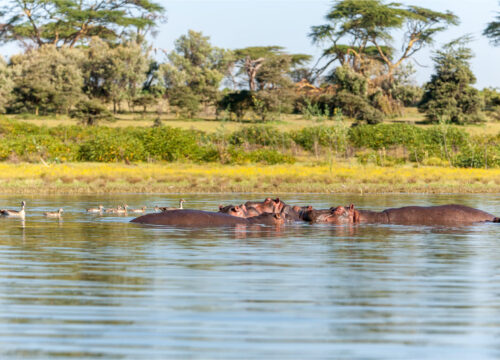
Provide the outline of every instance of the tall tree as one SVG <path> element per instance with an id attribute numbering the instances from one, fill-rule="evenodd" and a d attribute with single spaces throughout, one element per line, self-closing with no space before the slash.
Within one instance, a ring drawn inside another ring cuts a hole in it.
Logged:
<path id="1" fill-rule="evenodd" d="M 250 47 L 234 50 L 234 62 L 239 69 L 239 75 L 244 75 L 247 79 L 248 87 L 250 91 L 254 91 L 258 89 L 271 88 L 278 86 L 291 81 L 290 73 L 297 67 L 306 63 L 311 59 L 311 55 L 301 54 L 287 54 L 281 46 L 263 46 L 261 47 Z"/>
<path id="2" fill-rule="evenodd" d="M 114 112 L 116 112 L 122 101 L 126 101 L 131 109 L 133 101 L 140 95 L 143 84 L 146 79 L 146 74 L 151 60 L 149 56 L 149 49 L 142 46 L 136 42 L 128 42 L 120 44 L 116 46 L 112 46 L 98 38 L 93 38 L 88 48 L 85 49 L 88 58 L 83 62 L 84 88 L 85 92 L 92 98 L 100 98 L 113 103 Z"/>
<path id="3" fill-rule="evenodd" d="M 469 60 L 473 57 L 471 49 L 467 47 L 463 39 L 459 39 L 444 46 L 442 50 L 437 51 L 433 59 L 435 63 L 435 73 L 425 87 L 423 98 L 419 106 L 419 110 L 425 113 L 429 121 L 434 122 L 449 122 L 460 124 L 471 122 L 475 122 L 481 120 L 480 111 L 482 107 L 482 99 L 478 90 L 470 86 L 475 83 L 476 79 L 470 68 Z"/>
<path id="4" fill-rule="evenodd" d="M 495 19 L 495 21 L 490 22 L 487 26 L 485 30 L 483 31 L 483 35 L 484 35 L 491 39 L 493 43 L 497 46 L 500 46 L 500 14 L 499 12 Z"/>
<path id="5" fill-rule="evenodd" d="M 209 37 L 205 36 L 200 32 L 189 30 L 188 34 L 180 37 L 175 43 L 175 50 L 168 54 L 168 61 L 160 66 L 160 70 L 163 76 L 164 82 L 170 102 L 181 107 L 188 107 L 190 115 L 194 115 L 197 111 L 200 102 L 206 104 L 215 103 L 219 90 L 219 86 L 223 78 L 228 59 L 228 52 L 223 49 L 215 47 L 210 44 Z"/>
<path id="6" fill-rule="evenodd" d="M 52 44 L 58 47 L 73 47 L 80 42 L 85 42 L 95 36 L 113 41 L 129 30 L 146 31 L 154 27 L 165 11 L 162 6 L 150 0 L 122 0 L 118 1 L 96 0 L 8 0 L 6 5 L 0 8 L 0 40 L 4 42 L 19 41 L 28 47 L 33 46 L 40 47 L 44 44 Z"/>
<path id="7" fill-rule="evenodd" d="M 398 3 L 386 3 L 382 0 L 341 0 L 336 2 L 331 10 L 326 16 L 329 23 L 325 25 L 314 26 L 310 35 L 314 43 L 326 46 L 322 57 L 328 60 L 327 66 L 338 60 L 341 64 L 348 63 L 357 71 L 363 73 L 371 61 L 381 61 L 387 68 L 387 75 L 392 76 L 396 68 L 426 45 L 432 43 L 435 34 L 444 30 L 447 26 L 458 23 L 457 17 L 450 12 L 439 12 L 416 6 L 408 6 L 404 7 Z M 392 36 L 395 30 L 401 30 L 406 29 L 403 34 L 402 41 L 402 52 L 396 58 L 393 46 L 394 40 Z"/>
<path id="8" fill-rule="evenodd" d="M 8 104 L 12 97 L 13 82 L 12 79 L 11 68 L 7 66 L 6 61 L 0 56 L 0 113 L 4 113 Z"/>
<path id="9" fill-rule="evenodd" d="M 51 45 L 45 45 L 38 49 L 29 51 L 21 55 L 13 56 L 11 60 L 14 84 L 13 92 L 16 98 L 14 108 L 21 112 L 32 111 L 36 114 L 41 113 L 67 113 L 73 105 L 83 97 L 82 86 L 83 86 L 82 65 L 84 54 L 80 49 L 58 49 Z"/>

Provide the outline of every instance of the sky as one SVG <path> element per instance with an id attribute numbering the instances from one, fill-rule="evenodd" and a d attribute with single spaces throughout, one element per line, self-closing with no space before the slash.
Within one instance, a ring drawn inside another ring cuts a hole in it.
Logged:
<path id="1" fill-rule="evenodd" d="M 160 3 L 167 9 L 167 22 L 159 27 L 157 37 L 153 40 L 155 47 L 172 51 L 175 39 L 190 29 L 200 31 L 211 38 L 211 43 L 216 46 L 231 49 L 252 46 L 277 45 L 284 46 L 289 53 L 306 53 L 319 57 L 321 49 L 312 44 L 308 35 L 312 26 L 326 23 L 324 17 L 334 2 L 330 0 L 170 0 L 161 0 Z M 436 37 L 434 48 L 427 48 L 416 54 L 414 64 L 417 71 L 415 78 L 421 84 L 429 80 L 433 71 L 432 52 L 444 44 L 465 34 L 471 34 L 474 39 L 470 45 L 476 56 L 471 62 L 473 71 L 477 78 L 476 88 L 500 87 L 500 47 L 493 47 L 486 38 L 481 35 L 487 23 L 493 20 L 500 8 L 499 0 L 398 0 L 404 4 L 412 4 L 440 11 L 450 10 L 460 18 L 460 25 L 450 28 Z"/>
<path id="2" fill-rule="evenodd" d="M 210 38 L 213 45 L 224 48 L 232 49 L 253 46 L 278 45 L 283 46 L 289 53 L 305 53 L 313 55 L 317 58 L 321 53 L 321 49 L 312 44 L 308 35 L 312 26 L 326 23 L 324 17 L 333 4 L 331 0 L 156 0 L 166 8 L 167 21 L 158 27 L 156 37 L 151 40 L 156 49 L 169 51 L 173 49 L 175 39 L 184 34 L 190 29 L 201 32 Z M 463 35 L 470 34 L 474 40 L 469 44 L 476 56 L 471 62 L 473 71 L 477 78 L 476 88 L 500 87 L 500 47 L 493 47 L 486 38 L 481 35 L 487 23 L 493 20 L 500 8 L 499 0 L 398 0 L 404 4 L 412 4 L 440 11 L 450 10 L 460 18 L 460 25 L 449 29 L 438 35 L 433 48 L 425 48 L 414 56 L 417 73 L 415 77 L 418 83 L 422 84 L 429 80 L 433 71 L 432 52 L 444 44 Z M 4 54 L 9 55 L 16 51 L 12 45 L 0 48 Z"/>

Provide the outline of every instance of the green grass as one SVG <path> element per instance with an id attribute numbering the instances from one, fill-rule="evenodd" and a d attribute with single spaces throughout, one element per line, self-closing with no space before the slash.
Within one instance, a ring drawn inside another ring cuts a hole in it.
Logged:
<path id="1" fill-rule="evenodd" d="M 183 129 L 198 130 L 210 133 L 224 130 L 225 131 L 231 132 L 253 124 L 260 123 L 256 120 L 246 120 L 242 122 L 217 120 L 214 115 L 203 115 L 199 118 L 189 119 L 178 117 L 174 114 L 164 114 L 160 116 L 163 125 L 175 127 Z M 327 120 L 319 122 L 305 119 L 302 115 L 295 115 L 285 114 L 279 116 L 276 120 L 265 123 L 275 127 L 281 131 L 299 130 L 305 127 L 320 125 L 331 126 L 335 124 L 335 120 Z M 112 127 L 126 127 L 130 126 L 145 127 L 151 127 L 158 114 L 153 112 L 149 112 L 145 114 L 139 113 L 123 113 L 116 116 L 117 120 L 112 122 L 102 122 L 101 125 Z M 73 125 L 77 121 L 63 115 L 38 116 L 27 114 L 21 115 L 5 115 L 6 118 L 18 120 L 39 126 L 44 125 L 50 127 L 54 127 L 60 125 Z M 388 123 L 396 123 L 401 122 L 414 124 L 424 127 L 432 126 L 423 124 L 425 117 L 415 108 L 406 108 L 403 115 L 395 118 L 388 118 L 383 122 Z M 489 121 L 483 124 L 463 126 L 467 132 L 473 135 L 496 134 L 500 132 L 500 122 Z M 345 119 L 346 126 L 350 126 L 354 122 L 350 119 Z"/>

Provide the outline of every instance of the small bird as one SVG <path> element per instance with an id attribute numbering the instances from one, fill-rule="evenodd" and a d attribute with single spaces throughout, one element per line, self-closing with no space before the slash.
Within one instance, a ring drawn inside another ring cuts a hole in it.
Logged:
<path id="1" fill-rule="evenodd" d="M 183 199 L 180 199 L 179 203 L 179 207 L 161 207 L 155 206 L 155 211 L 162 211 L 160 212 L 175 210 L 182 210 L 183 208 L 183 203 L 187 202 Z"/>
<path id="2" fill-rule="evenodd" d="M 127 214 L 128 205 L 126 204 L 122 205 L 124 206 L 117 208 L 119 209 L 116 209 L 115 213 L 122 214 Z"/>
<path id="3" fill-rule="evenodd" d="M 24 218 L 25 216 L 25 205 L 26 205 L 25 201 L 22 201 L 21 204 L 21 210 L 8 210 L 4 209 L 0 210 L 0 215 L 4 216 L 17 217 Z"/>
<path id="4" fill-rule="evenodd" d="M 87 212 L 92 213 L 102 213 L 104 208 L 103 205 L 99 205 L 99 207 L 97 208 L 90 208 L 86 210 Z"/>
<path id="5" fill-rule="evenodd" d="M 63 210 L 61 207 L 58 211 L 54 212 L 46 212 L 43 214 L 47 217 L 58 218 L 62 217 Z"/>
<path id="6" fill-rule="evenodd" d="M 130 212 L 135 213 L 145 213 L 147 207 L 145 206 L 142 207 L 138 209 L 131 209 Z"/>
<path id="7" fill-rule="evenodd" d="M 117 213 L 121 208 L 122 210 L 122 206 L 120 205 L 115 208 L 109 208 L 104 211 L 107 213 Z"/>

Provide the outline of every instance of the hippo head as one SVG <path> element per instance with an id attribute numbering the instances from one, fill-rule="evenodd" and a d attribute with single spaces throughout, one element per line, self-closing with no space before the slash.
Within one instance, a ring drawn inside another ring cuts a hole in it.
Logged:
<path id="1" fill-rule="evenodd" d="M 225 213 L 229 215 L 244 218 L 246 217 L 246 212 L 244 206 L 237 206 L 229 205 L 227 206 L 219 205 L 219 212 Z"/>
<path id="2" fill-rule="evenodd" d="M 323 222 L 335 224 L 344 224 L 348 223 L 350 224 L 358 222 L 359 214 L 354 208 L 353 204 L 347 207 L 339 206 L 330 208 L 330 214 L 322 214 L 321 217 L 322 217 L 320 222 Z"/>
<path id="3" fill-rule="evenodd" d="M 258 217 L 258 221 L 255 222 L 257 222 L 262 224 L 271 225 L 281 225 L 285 223 L 285 216 L 281 214 L 269 213 L 264 213 L 255 218 L 257 220 Z"/>

